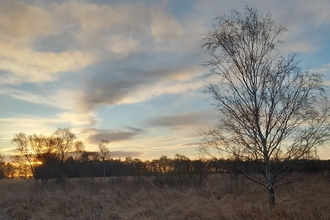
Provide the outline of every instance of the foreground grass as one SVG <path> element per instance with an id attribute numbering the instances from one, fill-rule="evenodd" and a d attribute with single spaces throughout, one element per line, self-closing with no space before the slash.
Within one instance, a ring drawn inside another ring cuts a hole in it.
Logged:
<path id="1" fill-rule="evenodd" d="M 209 176 L 204 188 L 200 189 L 193 187 L 164 187 L 156 186 L 150 178 L 124 178 L 96 179 L 77 179 L 69 180 L 64 186 L 53 183 L 43 184 L 37 184 L 31 180 L 0 180 L 0 219 L 103 219 L 330 219 L 330 188 L 329 179 L 321 175 L 304 177 L 302 181 L 281 188 L 276 191 L 277 204 L 274 210 L 269 209 L 265 192 L 259 187 L 243 178 L 234 179 L 227 175 Z"/>

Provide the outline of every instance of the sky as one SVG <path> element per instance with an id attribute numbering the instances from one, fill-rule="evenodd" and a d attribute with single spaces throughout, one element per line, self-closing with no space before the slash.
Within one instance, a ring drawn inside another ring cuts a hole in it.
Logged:
<path id="1" fill-rule="evenodd" d="M 330 0 L 277 0 L 179 0 L 81 0 L 77 1 L 63 0 L 0 0 L 0 151 L 5 155 L 11 154 L 14 147 L 10 142 L 16 133 L 51 135 L 58 128 L 70 128 L 85 145 L 87 151 L 97 151 L 100 139 L 106 139 L 111 142 L 108 146 L 114 158 L 130 156 L 144 160 L 160 158 L 163 154 L 173 158 L 176 153 L 193 158 L 200 157 L 196 148 L 200 132 L 216 123 L 217 113 L 207 95 L 202 93 L 205 83 L 200 77 L 209 70 L 201 66 L 207 56 L 201 52 L 201 40 L 211 28 L 213 19 L 220 14 L 227 13 L 232 9 L 243 10 L 246 5 L 272 15 L 277 24 L 284 24 L 289 31 L 281 36 L 284 42 L 280 50 L 284 53 L 297 53 L 302 66 L 322 73 L 326 84 L 330 83 Z M 321 159 L 330 159 L 330 148 L 320 148 L 319 153 Z"/>

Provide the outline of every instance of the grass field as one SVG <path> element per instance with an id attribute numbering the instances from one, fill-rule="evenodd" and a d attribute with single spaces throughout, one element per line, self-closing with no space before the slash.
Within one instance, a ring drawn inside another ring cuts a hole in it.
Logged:
<path id="1" fill-rule="evenodd" d="M 106 219 L 270 219 L 330 219 L 330 179 L 322 175 L 315 175 L 305 176 L 302 181 L 279 188 L 276 192 L 276 206 L 273 210 L 269 209 L 266 195 L 262 188 L 242 178 L 236 180 L 227 175 L 214 175 L 208 177 L 204 187 L 200 189 L 196 187 L 162 187 L 155 185 L 151 178 L 128 178 L 90 179 L 69 179 L 65 186 L 53 183 L 43 184 L 30 180 L 0 180 L 0 220 L 13 219 Z"/>

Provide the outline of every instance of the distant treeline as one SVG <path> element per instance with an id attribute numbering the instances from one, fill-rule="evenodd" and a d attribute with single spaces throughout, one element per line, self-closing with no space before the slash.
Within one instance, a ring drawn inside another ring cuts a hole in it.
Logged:
<path id="1" fill-rule="evenodd" d="M 137 158 L 127 157 L 123 160 L 113 158 L 107 146 L 110 142 L 107 140 L 101 140 L 99 146 L 99 152 L 84 151 L 84 145 L 81 141 L 77 140 L 76 135 L 67 128 L 59 129 L 49 136 L 39 135 L 27 135 L 23 133 L 15 134 L 12 142 L 15 146 L 15 154 L 10 157 L 12 162 L 8 163 L 2 162 L 0 153 L 0 178 L 32 178 L 38 180 L 46 181 L 49 179 L 55 179 L 60 182 L 64 182 L 66 178 L 83 178 L 106 177 L 131 176 L 168 176 L 177 178 L 177 182 L 184 181 L 189 182 L 193 177 L 198 179 L 200 185 L 203 178 L 212 173 L 230 173 L 237 174 L 241 173 L 245 174 L 250 173 L 264 173 L 264 161 L 244 161 L 237 159 L 216 159 L 218 158 L 192 160 L 183 155 L 176 154 L 174 158 L 170 158 L 163 156 L 158 159 L 143 161 Z M 330 171 L 330 160 L 317 160 L 315 156 L 310 158 L 294 161 L 277 159 L 271 162 L 271 170 L 283 170 L 287 173 L 292 172 L 319 173 L 318 172 Z"/>
<path id="2" fill-rule="evenodd" d="M 29 174 L 29 166 L 26 164 L 18 164 L 14 162 L 10 163 L 2 163 L 0 174 L 1 178 L 32 178 L 39 180 L 45 181 L 49 179 L 74 178 L 112 177 L 117 176 L 122 176 L 175 175 L 186 175 L 188 176 L 199 175 L 199 176 L 216 173 L 258 173 L 256 162 L 225 159 L 205 159 L 191 160 L 186 156 L 177 154 L 174 158 L 170 158 L 163 156 L 159 159 L 143 161 L 136 158 L 126 157 L 125 160 L 115 159 L 102 160 L 98 152 L 91 152 L 85 151 L 77 155 L 68 157 L 64 162 L 55 154 L 48 154 L 43 157 L 39 157 L 40 160 L 33 166 L 33 172 Z M 310 160 L 304 159 L 298 161 L 294 166 L 289 169 L 293 172 L 316 173 L 330 171 L 330 160 Z M 284 166 L 291 161 L 280 161 L 278 162 L 273 162 L 273 166 Z"/>

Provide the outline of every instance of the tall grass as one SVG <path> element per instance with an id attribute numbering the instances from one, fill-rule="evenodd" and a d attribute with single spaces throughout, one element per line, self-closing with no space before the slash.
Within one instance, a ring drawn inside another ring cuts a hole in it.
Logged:
<path id="1" fill-rule="evenodd" d="M 160 184 L 151 177 L 133 178 L 134 177 L 99 179 L 71 179 L 64 185 L 53 183 L 42 184 L 31 180 L 0 180 L 0 219 L 92 219 L 227 219 L 330 219 L 330 186 L 329 181 L 326 177 L 313 175 L 304 177 L 302 181 L 280 188 L 276 192 L 277 203 L 275 209 L 269 210 L 267 198 L 263 190 L 256 185 L 243 178 L 233 178 L 229 175 L 213 175 L 208 178 L 203 187 L 171 186 Z"/>

